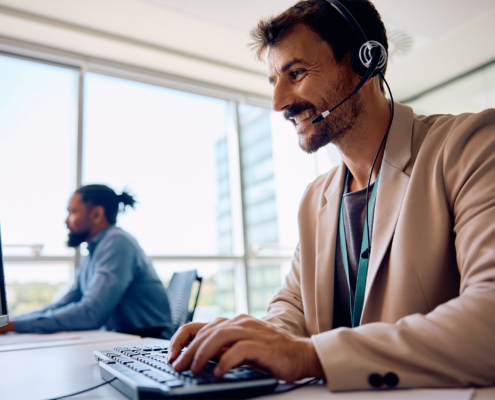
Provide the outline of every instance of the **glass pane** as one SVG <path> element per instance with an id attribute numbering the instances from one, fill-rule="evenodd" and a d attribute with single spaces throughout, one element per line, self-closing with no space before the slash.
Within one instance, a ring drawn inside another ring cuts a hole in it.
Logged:
<path id="1" fill-rule="evenodd" d="M 257 246 L 278 244 L 278 222 L 276 204 L 275 181 L 273 163 L 272 141 L 269 110 L 244 104 L 240 104 L 239 108 L 240 130 L 241 164 L 242 183 L 247 241 L 249 250 Z"/>
<path id="2" fill-rule="evenodd" d="M 246 227 L 249 250 L 264 254 L 291 255 L 298 241 L 297 213 L 300 201 L 306 187 L 319 175 L 325 173 L 340 162 L 340 156 L 333 145 L 327 146 L 314 154 L 308 155 L 299 148 L 296 133 L 291 123 L 285 120 L 280 113 L 275 113 L 263 108 L 249 105 L 241 104 L 239 109 L 241 156 Z"/>
<path id="3" fill-rule="evenodd" d="M 73 254 L 73 250 L 65 246 L 67 232 L 65 225 L 67 202 L 75 187 L 76 152 L 75 147 L 77 135 L 77 91 L 78 73 L 72 70 L 6 57 L 0 56 L 0 150 L 0 185 L 2 192 L 0 199 L 0 219 L 2 226 L 2 236 L 6 255 L 26 254 L 59 255 Z"/>
<path id="4" fill-rule="evenodd" d="M 243 181 L 243 192 L 248 250 L 250 255 L 255 256 L 292 256 L 299 238 L 297 217 L 300 200 L 307 186 L 319 175 L 325 173 L 335 165 L 340 164 L 340 156 L 333 145 L 327 146 L 314 154 L 308 155 L 299 148 L 294 127 L 279 113 L 275 113 L 263 108 L 242 104 L 239 108 L 241 157 L 241 170 Z M 264 315 L 268 304 L 280 286 L 282 279 L 289 270 L 279 264 L 257 264 L 252 257 L 248 270 L 248 282 L 250 313 L 257 317 Z"/>
<path id="5" fill-rule="evenodd" d="M 291 263 L 273 264 L 262 264 L 250 263 L 248 270 L 248 280 L 250 288 L 249 294 L 250 310 L 250 314 L 258 318 L 263 317 L 266 313 L 268 305 L 281 286 L 283 278 L 288 271 L 287 265 Z"/>
<path id="6" fill-rule="evenodd" d="M 279 243 L 280 253 L 291 257 L 299 239 L 297 216 L 301 199 L 308 185 L 319 176 L 327 172 L 332 168 L 340 164 L 341 158 L 335 146 L 330 144 L 311 154 L 306 153 L 298 146 L 298 136 L 292 123 L 284 119 L 281 113 L 272 112 L 270 121 L 273 141 L 273 158 L 278 220 Z"/>
<path id="7" fill-rule="evenodd" d="M 194 321 L 207 322 L 212 321 L 218 317 L 224 317 L 231 318 L 236 315 L 235 306 L 235 290 L 234 273 L 235 263 L 227 262 L 174 262 L 154 261 L 153 264 L 160 278 L 167 288 L 174 272 L 196 269 L 199 276 L 203 277 L 198 304 L 193 319 Z"/>
<path id="8" fill-rule="evenodd" d="M 5 263 L 5 275 L 9 313 L 12 316 L 16 316 L 33 311 L 38 310 L 44 306 L 52 303 L 58 300 L 66 293 L 73 281 L 73 273 L 74 267 L 72 263 L 42 264 L 13 264 Z"/>
<path id="9" fill-rule="evenodd" d="M 85 104 L 84 183 L 105 183 L 119 192 L 127 188 L 138 200 L 135 212 L 131 210 L 119 217 L 118 224 L 135 236 L 149 255 L 173 254 L 197 254 L 208 255 L 232 251 L 230 217 L 230 195 L 226 181 L 228 177 L 226 121 L 227 105 L 225 101 L 116 78 L 87 73 Z"/>

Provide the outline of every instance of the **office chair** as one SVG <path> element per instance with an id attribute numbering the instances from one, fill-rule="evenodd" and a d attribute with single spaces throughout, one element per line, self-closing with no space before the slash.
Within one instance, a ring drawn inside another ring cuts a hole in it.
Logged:
<path id="1" fill-rule="evenodd" d="M 202 282 L 202 277 L 199 277 L 196 270 L 188 270 L 190 271 L 175 272 L 172 277 L 169 285 L 167 289 L 171 311 L 172 323 L 177 328 L 184 324 L 192 321 L 199 297 L 200 290 Z M 199 283 L 198 288 L 192 309 L 189 311 L 189 303 L 190 301 L 192 288 L 195 281 Z"/>
<path id="2" fill-rule="evenodd" d="M 197 304 L 199 299 L 199 295 L 203 277 L 199 277 L 196 270 L 187 270 L 189 271 L 177 272 L 174 273 L 167 289 L 167 293 L 169 300 L 172 321 L 169 325 L 159 327 L 143 328 L 120 331 L 122 333 L 137 335 L 143 337 L 148 337 L 164 339 L 170 339 L 177 329 L 184 324 L 192 321 Z M 192 293 L 193 284 L 196 280 L 199 285 L 195 297 L 193 307 L 189 311 L 189 304 Z"/>

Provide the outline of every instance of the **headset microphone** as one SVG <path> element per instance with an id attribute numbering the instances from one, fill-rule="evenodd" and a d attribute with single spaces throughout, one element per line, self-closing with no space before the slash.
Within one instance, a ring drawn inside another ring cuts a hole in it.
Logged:
<path id="1" fill-rule="evenodd" d="M 373 40 L 368 40 L 363 30 L 352 14 L 348 11 L 346 7 L 337 0 L 326 0 L 347 22 L 360 42 L 360 46 L 356 47 L 351 54 L 351 61 L 353 69 L 358 75 L 362 76 L 361 80 L 350 94 L 342 101 L 332 108 L 320 114 L 313 119 L 311 123 L 315 124 L 328 116 L 333 111 L 344 103 L 358 91 L 364 84 L 367 80 L 376 75 L 383 76 L 383 72 L 386 65 L 387 57 L 387 51 L 381 43 Z"/>
<path id="2" fill-rule="evenodd" d="M 325 118 L 333 111 L 339 107 L 355 94 L 374 73 L 380 61 L 381 55 L 381 51 L 379 51 L 375 48 L 373 51 L 373 53 L 369 67 L 363 77 L 350 94 L 334 107 L 328 110 L 323 112 L 314 118 L 311 122 L 315 124 L 319 122 Z"/>

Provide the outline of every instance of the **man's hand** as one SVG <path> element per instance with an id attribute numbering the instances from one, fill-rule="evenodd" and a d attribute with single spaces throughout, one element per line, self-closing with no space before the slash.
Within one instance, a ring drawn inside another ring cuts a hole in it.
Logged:
<path id="1" fill-rule="evenodd" d="M 12 331 L 15 331 L 14 326 L 14 325 L 13 321 L 10 321 L 6 326 L 2 327 L 0 327 L 0 334 Z"/>
<path id="2" fill-rule="evenodd" d="M 234 367 L 244 363 L 248 363 L 269 371 L 278 378 L 288 381 L 294 381 L 307 377 L 324 377 L 322 367 L 310 338 L 302 338 L 289 333 L 266 322 L 245 315 L 241 315 L 230 320 L 224 319 L 218 319 L 209 324 L 189 323 L 180 328 L 171 340 L 169 362 L 176 361 L 173 368 L 179 372 L 189 368 L 195 374 L 200 373 L 206 365 L 209 360 L 219 356 L 219 362 L 213 373 L 216 377 L 220 377 Z M 180 350 L 189 343 L 188 349 L 180 356 Z"/>
<path id="3" fill-rule="evenodd" d="M 173 363 L 178 357 L 181 353 L 181 350 L 189 344 L 194 338 L 200 329 L 210 324 L 203 323 L 192 322 L 181 326 L 173 336 L 170 343 L 168 350 L 168 362 Z M 219 318 L 211 323 L 212 324 L 226 320 L 225 318 Z"/>

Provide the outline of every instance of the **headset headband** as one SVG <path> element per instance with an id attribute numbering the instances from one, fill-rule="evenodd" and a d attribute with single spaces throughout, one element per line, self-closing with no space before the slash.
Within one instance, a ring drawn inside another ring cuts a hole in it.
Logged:
<path id="1" fill-rule="evenodd" d="M 362 44 L 369 42 L 364 32 L 354 17 L 347 9 L 343 4 L 336 0 L 325 0 L 338 11 L 347 22 L 350 26 Z"/>
<path id="2" fill-rule="evenodd" d="M 376 65 L 372 76 L 383 72 L 387 61 L 387 52 L 384 46 L 379 42 L 372 40 L 368 40 L 364 32 L 357 21 L 344 5 L 337 0 L 326 0 L 347 22 L 357 37 L 361 45 L 353 50 L 351 59 L 353 68 L 360 76 L 364 76 L 371 65 L 373 56 L 376 53 L 375 57 L 379 57 L 379 61 L 372 64 Z"/>

